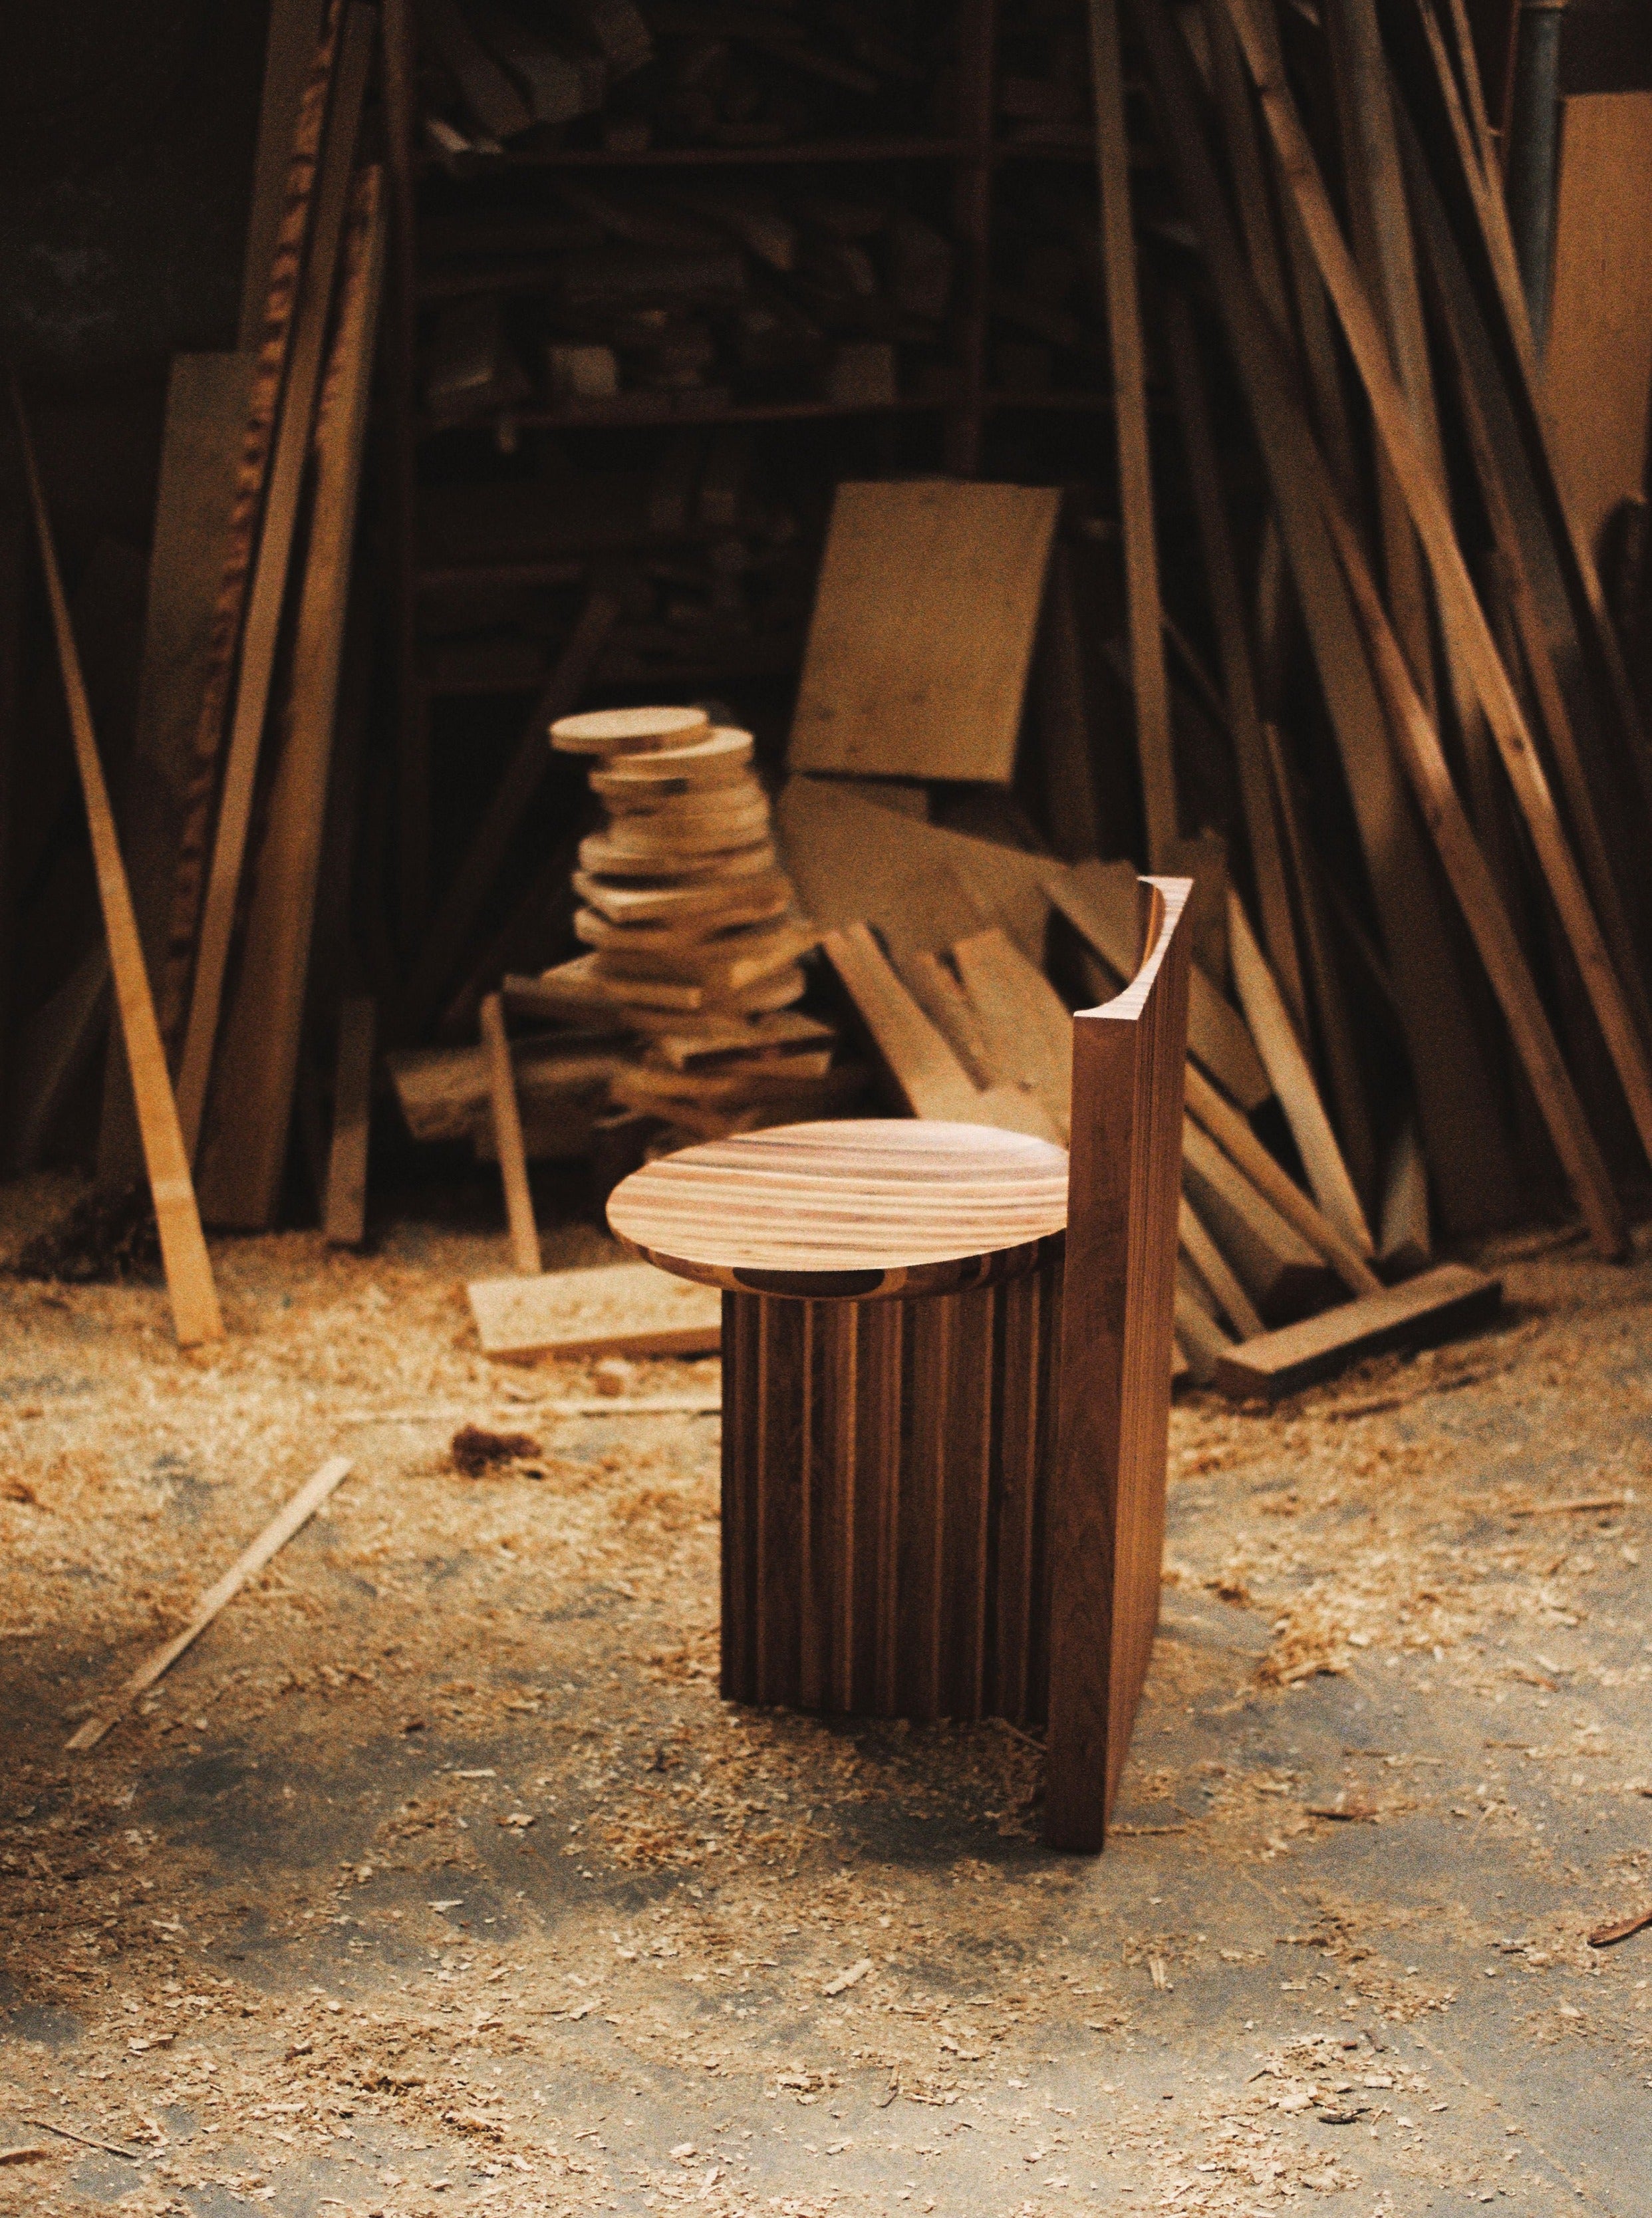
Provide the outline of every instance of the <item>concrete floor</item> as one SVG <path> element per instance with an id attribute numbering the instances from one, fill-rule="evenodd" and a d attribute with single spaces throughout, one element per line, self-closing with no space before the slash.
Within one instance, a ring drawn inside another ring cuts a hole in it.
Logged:
<path id="1" fill-rule="evenodd" d="M 218 1250 L 234 1338 L 208 1357 L 180 1358 L 149 1290 L 0 1288 L 0 2213 L 513 2214 L 1144 2213 L 1583 2211 L 1637 2218 L 1652 2208 L 1652 1932 L 1594 1950 L 1588 1930 L 1652 1904 L 1652 1631 L 1646 1551 L 1652 1265 L 1609 1270 L 1568 1247 L 1509 1262 L 1505 1323 L 1469 1346 L 1370 1368 L 1265 1417 L 1197 1399 L 1177 1410 L 1163 1632 L 1109 1851 L 1095 1862 L 1049 1856 L 1036 1841 L 1039 1750 L 1001 1728 L 910 1730 L 732 1711 L 715 1694 L 715 1419 L 548 1421 L 535 1400 L 584 1385 L 581 1370 L 500 1374 L 475 1357 L 456 1286 L 502 1261 L 497 1239 L 413 1225 L 368 1259 L 329 1257 L 298 1236 Z M 94 1754 L 64 1754 L 68 1724 L 127 1672 L 309 1469 L 342 1446 L 357 1463 L 334 1503 Z M 453 1424 L 515 1413 L 544 1452 L 474 1482 L 449 1466 Z M 708 1368 L 659 1363 L 635 1381 L 654 1391 Z M 1630 1491 L 1625 1509 L 1555 1510 Z"/>

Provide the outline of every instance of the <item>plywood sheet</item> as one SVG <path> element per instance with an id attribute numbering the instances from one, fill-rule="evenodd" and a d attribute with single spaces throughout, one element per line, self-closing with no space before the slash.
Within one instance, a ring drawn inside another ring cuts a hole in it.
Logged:
<path id="1" fill-rule="evenodd" d="M 1056 489 L 924 480 L 919 482 L 845 484 L 838 488 L 825 553 L 789 748 L 792 768 L 870 776 L 1011 782 L 1027 677 L 1060 498 Z"/>
<path id="2" fill-rule="evenodd" d="M 1606 517 L 1619 500 L 1643 489 L 1652 384 L 1652 90 L 1575 96 L 1564 100 L 1551 308 L 1544 374 L 1562 480 L 1570 495 L 1585 542 L 1593 548 Z"/>
<path id="3" fill-rule="evenodd" d="M 509 1360 L 524 1360 L 539 1355 L 715 1354 L 721 1346 L 721 1297 L 717 1289 L 675 1278 L 644 1262 L 628 1262 L 598 1268 L 472 1282 L 467 1290 L 484 1354 Z"/>

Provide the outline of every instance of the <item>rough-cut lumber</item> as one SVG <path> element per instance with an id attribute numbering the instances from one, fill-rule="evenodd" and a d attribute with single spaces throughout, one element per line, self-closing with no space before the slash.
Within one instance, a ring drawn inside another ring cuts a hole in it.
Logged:
<path id="1" fill-rule="evenodd" d="M 715 1354 L 721 1344 L 721 1299 L 715 1291 L 670 1277 L 647 1263 L 628 1262 L 588 1269 L 474 1282 L 466 1288 L 484 1354 L 503 1360 L 524 1360 L 541 1356 L 583 1357 L 609 1354 Z"/>
<path id="2" fill-rule="evenodd" d="M 175 866 L 168 909 L 165 958 L 157 976 L 158 1019 L 170 1053 L 176 1053 L 186 1019 L 225 734 L 263 509 L 281 400 L 288 372 L 301 272 L 314 225 L 318 163 L 330 97 L 335 88 L 343 0 L 330 0 L 326 21 L 299 104 L 257 356 L 251 374 L 226 531 L 220 542 L 220 569 L 207 634 L 201 652 L 196 716 L 189 773 L 182 800 Z"/>
<path id="3" fill-rule="evenodd" d="M 1279 1323 L 1322 1305 L 1334 1291 L 1334 1279 L 1324 1258 L 1191 1118 L 1185 1125 L 1183 1175 L 1185 1192 L 1262 1317 L 1270 1323 Z"/>
<path id="4" fill-rule="evenodd" d="M 295 630 L 286 735 L 269 796 L 265 830 L 253 864 L 253 890 L 238 973 L 213 1074 L 213 1101 L 199 1161 L 198 1186 L 207 1223 L 263 1230 L 274 1220 L 287 1152 L 306 999 L 318 879 L 325 824 L 384 251 L 386 214 L 381 170 L 369 167 L 356 181 L 332 356 L 321 401 L 315 483 Z"/>
<path id="5" fill-rule="evenodd" d="M 1390 1279 L 1411 1278 L 1428 1266 L 1432 1252 L 1426 1172 L 1414 1121 L 1408 1117 L 1394 1137 L 1384 1172 L 1379 1236 L 1379 1259 Z"/>
<path id="6" fill-rule="evenodd" d="M 1377 1290 L 1381 1284 L 1361 1254 L 1297 1186 L 1256 1137 L 1249 1123 L 1191 1064 L 1185 1082 L 1188 1113 L 1217 1143 L 1253 1185 L 1344 1280 L 1352 1291 L 1361 1293 Z"/>
<path id="7" fill-rule="evenodd" d="M 1056 489 L 931 480 L 840 485 L 838 490 L 820 579 L 788 756 L 792 769 L 892 777 L 961 778 L 1007 784 L 1012 778 L 1024 697 L 1060 499 Z"/>
<path id="8" fill-rule="evenodd" d="M 1316 493 L 1301 467 L 1304 452 L 1318 449 L 1295 366 L 1245 263 L 1208 143 L 1199 83 L 1177 26 L 1159 5 L 1131 0 L 1167 153 L 1197 232 L 1268 475 L 1278 523 L 1349 793 L 1402 1019 L 1424 1135 L 1449 1222 L 1460 1230 L 1507 1221 L 1517 1205 L 1513 1163 L 1496 1092 L 1479 1045 L 1462 963 L 1404 779 L 1389 749 L 1373 743 L 1385 716 Z"/>
<path id="9" fill-rule="evenodd" d="M 254 369 L 251 353 L 174 355 L 168 381 L 133 745 L 121 799 L 120 819 L 133 900 L 150 976 L 158 981 L 165 968 L 174 866 L 207 674 L 207 661 Z M 142 1155 L 121 1041 L 114 1031 L 109 1040 L 97 1162 L 97 1185 L 105 1193 L 123 1191 L 142 1176 Z"/>
<path id="10" fill-rule="evenodd" d="M 403 1017 L 409 1028 L 418 1029 L 436 1007 L 493 887 L 518 827 L 549 768 L 548 727 L 569 709 L 588 683 L 621 612 L 620 595 L 605 575 L 593 579 L 576 624 L 526 722 L 515 753 L 441 903 L 411 970 L 403 997 Z"/>
<path id="11" fill-rule="evenodd" d="M 1173 1315 L 1176 1336 L 1183 1350 L 1189 1372 L 1197 1385 L 1206 1387 L 1213 1384 L 1219 1359 L 1233 1343 L 1233 1337 L 1216 1316 L 1179 1260 L 1175 1286 Z"/>
<path id="12" fill-rule="evenodd" d="M 1183 1252 L 1217 1304 L 1237 1337 L 1248 1338 L 1262 1334 L 1266 1329 L 1261 1317 L 1185 1193 L 1179 1205 L 1178 1237 Z"/>
<path id="13" fill-rule="evenodd" d="M 146 1659 L 109 1704 L 86 1719 L 65 1745 L 77 1753 L 95 1747 L 135 1700 L 152 1685 L 188 1650 L 249 1579 L 256 1577 L 329 1497 L 353 1467 L 350 1459 L 337 1456 L 321 1465 L 222 1577 L 204 1595 L 187 1626 Z"/>
<path id="14" fill-rule="evenodd" d="M 863 921 L 822 936 L 822 949 L 861 1017 L 909 1112 L 920 1118 L 993 1125 L 1046 1138 L 1056 1137 L 1049 1115 L 1036 1098 L 1010 1084 L 978 1089 L 943 1037 L 906 988 Z"/>
<path id="15" fill-rule="evenodd" d="M 529 1187 L 521 1116 L 517 1099 L 514 1070 L 498 994 L 485 996 L 479 1014 L 487 1073 L 491 1118 L 495 1147 L 500 1167 L 512 1253 L 517 1271 L 526 1276 L 538 1276 L 543 1266 Z"/>
<path id="16" fill-rule="evenodd" d="M 993 1083 L 993 1073 L 981 1022 L 957 976 L 941 956 L 926 951 L 912 952 L 895 965 L 899 976 L 931 1022 L 937 1027 L 976 1087 L 983 1089 Z"/>
<path id="17" fill-rule="evenodd" d="M 84 805 L 112 972 L 176 1329 L 181 1345 L 191 1346 L 222 1337 L 223 1327 L 174 1097 L 170 1084 L 134 913 L 95 735 L 34 451 L 20 391 L 13 381 L 12 394 Z"/>
<path id="18" fill-rule="evenodd" d="M 1427 1344 L 1482 1325 L 1494 1315 L 1500 1301 L 1501 1282 L 1461 1265 L 1446 1263 L 1390 1289 L 1352 1301 L 1224 1352 L 1216 1365 L 1215 1383 L 1221 1391 L 1235 1397 L 1276 1399 L 1313 1384 L 1354 1360 L 1404 1346 Z"/>
<path id="19" fill-rule="evenodd" d="M 1134 943 L 1135 873 L 1129 864 L 1089 862 L 1059 875 L 1046 866 L 1043 883 L 1049 898 L 1118 980 L 1129 977 L 1138 954 Z M 1255 1111 L 1270 1097 L 1270 1081 L 1242 1019 L 1196 965 L 1191 970 L 1189 1028 L 1190 1051 L 1203 1068 L 1247 1112 Z"/>
<path id="20" fill-rule="evenodd" d="M 333 1100 L 333 1124 L 323 1206 L 323 1235 L 329 1245 L 359 1246 L 366 1236 L 367 1187 L 375 1014 L 375 1003 L 367 996 L 349 996 L 340 1009 Z"/>
<path id="21" fill-rule="evenodd" d="M 1258 945 L 1238 896 L 1230 890 L 1228 897 L 1229 951 L 1234 982 L 1250 1032 L 1290 1130 L 1314 1195 L 1323 1212 L 1362 1255 L 1370 1257 L 1373 1242 L 1364 1210 L 1317 1090 L 1314 1076 L 1278 985 Z"/>
<path id="22" fill-rule="evenodd" d="M 350 0 L 341 34 L 337 74 L 317 187 L 312 235 L 303 272 L 245 617 L 212 855 L 201 907 L 195 971 L 178 1074 L 179 1116 L 192 1157 L 198 1143 L 220 1016 L 224 986 L 240 896 L 244 865 L 300 498 L 312 437 L 334 281 L 346 220 L 356 138 L 375 35 L 373 15 L 359 0 Z"/>
<path id="23" fill-rule="evenodd" d="M 1167 867 L 1179 829 L 1163 638 L 1142 334 L 1117 0 L 1089 0 L 1088 9 L 1104 285 L 1124 560 L 1132 693 L 1148 858 L 1154 870 Z"/>
<path id="24" fill-rule="evenodd" d="M 1249 0 L 1228 0 L 1247 56 L 1288 189 L 1297 208 L 1361 379 L 1382 444 L 1426 554 L 1451 652 L 1460 656 L 1479 696 L 1643 1148 L 1652 1162 L 1652 1074 L 1561 824 L 1544 772 L 1457 542 L 1443 485 L 1436 478 L 1392 368 L 1381 330 L 1346 243 L 1288 89 L 1257 39 Z"/>
<path id="25" fill-rule="evenodd" d="M 999 1082 L 1012 1084 L 1042 1104 L 1059 1140 L 1067 1143 L 1072 1081 L 1072 1019 L 1044 976 L 994 926 L 956 943 L 950 952 L 962 985 L 981 1029 L 989 1065 Z"/>
<path id="26" fill-rule="evenodd" d="M 1044 788 L 1045 817 L 1057 853 L 1072 862 L 1100 854 L 1101 835 L 1094 765 L 1086 711 L 1081 645 L 1070 553 L 1058 540 L 1052 550 L 1049 583 L 1033 672 Z M 927 814 L 927 790 L 915 788 L 920 814 Z"/>

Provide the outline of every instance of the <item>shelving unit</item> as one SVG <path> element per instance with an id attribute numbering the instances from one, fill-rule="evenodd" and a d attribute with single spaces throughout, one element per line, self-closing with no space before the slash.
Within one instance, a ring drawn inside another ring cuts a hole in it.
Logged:
<path id="1" fill-rule="evenodd" d="M 597 561 L 629 563 L 633 600 L 590 674 L 588 698 L 622 701 L 668 686 L 725 699 L 771 753 L 785 733 L 831 488 L 842 478 L 926 471 L 1031 478 L 1110 477 L 1106 438 L 1083 433 L 1097 455 L 1058 456 L 1063 419 L 1086 425 L 1110 411 L 1100 378 L 1099 258 L 1072 250 L 1075 303 L 1017 344 L 1001 270 L 1004 189 L 1049 164 L 1073 206 L 1074 237 L 1093 223 L 1093 191 L 1071 169 L 1094 159 L 1086 120 L 1005 121 L 1000 0 L 970 0 L 934 15 L 936 77 L 913 101 L 950 99 L 952 127 L 853 136 L 831 131 L 777 146 L 509 144 L 498 149 L 433 145 L 420 105 L 421 65 L 409 0 L 386 0 L 387 106 L 399 231 L 389 436 L 399 697 L 393 874 L 404 960 L 415 961 L 454 858 L 442 804 L 444 754 L 471 747 L 472 720 L 485 709 L 495 726 L 543 684 Z M 480 392 L 475 408 L 433 413 L 425 388 L 432 328 L 445 309 L 494 292 L 523 331 L 552 291 L 572 223 L 563 192 L 601 195 L 600 208 L 646 213 L 653 183 L 663 218 L 698 208 L 696 172 L 728 178 L 783 210 L 875 192 L 950 242 L 952 276 L 935 344 L 894 338 L 897 390 L 836 396 L 715 369 L 700 387 L 561 399 L 518 375 L 511 393 Z M 470 503 L 481 517 L 493 488 L 540 480 L 549 545 L 441 543 L 435 520 Z M 652 516 L 603 515 L 577 544 L 558 522 L 560 509 L 622 464 L 661 474 Z M 696 437 L 733 468 L 735 488 L 711 519 L 698 514 L 685 442 Z M 1055 383 L 1047 367 L 1068 323 L 1084 332 L 1083 382 Z M 721 564 L 705 598 L 731 620 L 692 623 L 690 571 Z M 1021 61 L 1045 28 L 1008 26 Z M 455 247 L 492 224 L 489 252 Z M 558 786 L 548 805 L 553 817 L 579 804 Z M 1075 3 L 1062 35 L 1080 38 L 1086 17 Z M 574 139 L 599 127 L 588 117 L 563 134 Z M 1052 104 L 1072 96 L 1051 79 Z M 733 619 L 745 593 L 747 627 Z M 673 469 L 687 490 L 671 499 Z"/>

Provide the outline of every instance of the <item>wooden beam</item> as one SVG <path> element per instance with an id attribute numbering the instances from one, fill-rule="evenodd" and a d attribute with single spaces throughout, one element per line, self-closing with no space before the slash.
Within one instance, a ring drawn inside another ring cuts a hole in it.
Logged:
<path id="1" fill-rule="evenodd" d="M 195 974 L 178 1075 L 178 1111 L 191 1156 L 198 1143 L 220 1020 L 224 985 L 234 926 L 300 500 L 311 445 L 337 263 L 344 228 L 356 134 L 375 34 L 374 13 L 359 0 L 350 0 L 341 34 L 337 74 L 317 187 L 313 232 L 303 276 L 243 636 L 235 700 L 209 870 L 201 905 Z"/>
<path id="2" fill-rule="evenodd" d="M 117 1004 L 123 1032 L 175 1326 L 180 1345 L 193 1346 L 223 1337 L 223 1326 L 173 1094 L 171 1091 L 138 930 L 58 562 L 52 529 L 21 392 L 14 379 L 11 390 L 87 820 Z"/>
<path id="3" fill-rule="evenodd" d="M 1161 140 L 1201 241 L 1230 349 L 1247 399 L 1344 774 L 1395 988 L 1426 1143 L 1447 1220 L 1457 1230 L 1507 1221 L 1518 1202 L 1500 1100 L 1479 1047 L 1460 957 L 1403 776 L 1388 748 L 1372 742 L 1384 727 L 1384 711 L 1318 500 L 1302 462 L 1318 444 L 1299 393 L 1299 380 L 1242 257 L 1209 146 L 1198 83 L 1178 26 L 1151 0 L 1131 0 L 1161 126 Z"/>
<path id="4" fill-rule="evenodd" d="M 340 1008 L 333 1099 L 333 1128 L 325 1179 L 322 1229 L 327 1244 L 359 1247 L 366 1237 L 368 1175 L 376 1005 L 370 997 L 347 996 Z"/>
<path id="5" fill-rule="evenodd" d="M 1216 1361 L 1215 1385 L 1234 1397 L 1273 1399 L 1300 1391 L 1351 1363 L 1400 1347 L 1429 1344 L 1482 1325 L 1495 1314 L 1500 1300 L 1501 1282 L 1461 1265 L 1446 1263 L 1394 1288 L 1385 1289 L 1223 1352 Z"/>
<path id="6" fill-rule="evenodd" d="M 198 1185 L 207 1222 L 262 1230 L 274 1220 L 286 1158 L 306 1001 L 318 881 L 328 801 L 385 241 L 383 172 L 375 167 L 363 170 L 356 180 L 336 332 L 317 434 L 318 461 L 295 632 L 286 736 L 269 796 L 264 834 L 257 852 L 239 969 L 213 1075 L 213 1105 L 198 1163 Z"/>
<path id="7" fill-rule="evenodd" d="M 1090 42 L 1094 94 L 1103 258 L 1124 550 L 1132 688 L 1149 864 L 1155 869 L 1168 867 L 1179 832 L 1167 682 L 1164 656 L 1140 307 L 1129 182 L 1129 146 L 1117 0 L 1089 0 Z"/>
<path id="8" fill-rule="evenodd" d="M 535 1219 L 514 1072 L 499 995 L 496 993 L 484 997 L 480 1012 L 481 1038 L 486 1056 L 492 1123 L 504 1190 L 513 1260 L 518 1273 L 535 1277 L 543 1269 L 540 1240 Z"/>
<path id="9" fill-rule="evenodd" d="M 1258 33 L 1248 0 L 1228 0 L 1287 187 L 1301 216 L 1370 403 L 1379 437 L 1427 556 L 1452 653 L 1461 655 L 1484 709 L 1649 1162 L 1652 1162 L 1652 1074 L 1564 833 L 1548 782 L 1457 542 L 1443 485 L 1437 480 L 1388 356 L 1386 344 L 1341 232 L 1291 96 Z"/>
<path id="10" fill-rule="evenodd" d="M 1236 894 L 1228 890 L 1229 950 L 1234 981 L 1248 1025 L 1290 1128 L 1320 1208 L 1363 1256 L 1370 1257 L 1374 1246 L 1364 1211 L 1321 1102 L 1311 1069 L 1283 1000 Z"/>

